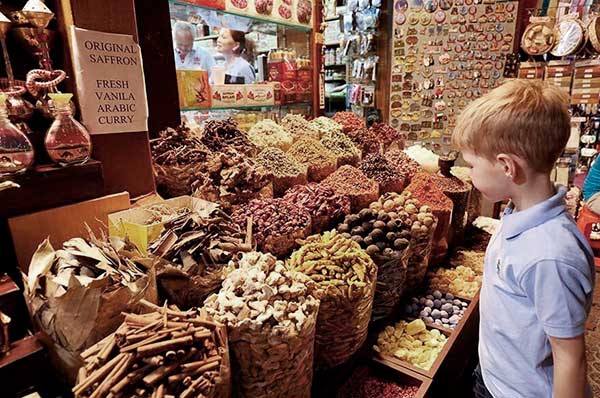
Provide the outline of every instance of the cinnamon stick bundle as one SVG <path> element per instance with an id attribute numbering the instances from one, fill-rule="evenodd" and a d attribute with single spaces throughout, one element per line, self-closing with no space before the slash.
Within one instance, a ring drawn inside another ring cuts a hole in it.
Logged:
<path id="1" fill-rule="evenodd" d="M 229 396 L 230 373 L 226 331 L 225 327 L 208 317 L 205 312 L 193 311 L 183 312 L 176 308 L 160 307 L 153 305 L 145 305 L 154 312 L 143 314 L 126 313 L 124 322 L 116 332 L 86 352 L 85 364 L 79 373 L 78 383 L 72 390 L 76 398 L 131 398 L 139 395 L 158 398 L 177 397 L 190 397 L 225 398 Z"/>

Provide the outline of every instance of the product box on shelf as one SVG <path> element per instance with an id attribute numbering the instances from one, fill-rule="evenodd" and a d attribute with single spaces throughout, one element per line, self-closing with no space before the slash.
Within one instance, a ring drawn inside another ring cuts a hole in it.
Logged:
<path id="1" fill-rule="evenodd" d="M 183 2 L 200 6 L 214 9 L 219 10 L 225 10 L 225 0 L 182 0 Z"/>
<path id="2" fill-rule="evenodd" d="M 158 238 L 164 227 L 164 222 L 156 219 L 154 213 L 147 209 L 152 205 L 137 207 L 111 214 L 108 216 L 109 226 L 109 236 L 126 237 L 145 254 L 151 242 Z M 160 202 L 160 204 L 174 209 L 188 208 L 198 213 L 207 215 L 218 206 L 211 202 L 189 196 L 182 196 Z"/>
<path id="3" fill-rule="evenodd" d="M 246 104 L 250 106 L 254 105 L 259 106 L 265 106 L 274 105 L 274 88 L 273 84 L 251 84 L 249 85 L 245 85 L 246 97 Z"/>
<path id="4" fill-rule="evenodd" d="M 208 72 L 203 70 L 176 70 L 179 97 L 180 109 L 185 110 L 195 108 L 211 108 L 211 92 L 208 77 Z"/>
<path id="5" fill-rule="evenodd" d="M 246 86 L 238 84 L 227 84 L 223 85 L 215 85 L 211 86 L 211 99 L 213 108 L 225 107 L 242 106 L 246 106 Z"/>

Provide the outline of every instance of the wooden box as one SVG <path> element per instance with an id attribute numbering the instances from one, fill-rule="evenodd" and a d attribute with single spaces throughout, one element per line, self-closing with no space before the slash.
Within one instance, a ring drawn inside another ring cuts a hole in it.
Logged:
<path id="1" fill-rule="evenodd" d="M 479 292 L 474 298 L 470 298 L 453 295 L 459 300 L 470 302 L 463 316 L 455 329 L 446 328 L 434 324 L 426 323 L 427 330 L 437 329 L 448 338 L 444 347 L 429 370 L 419 368 L 407 362 L 401 360 L 393 356 L 380 353 L 373 351 L 373 357 L 376 361 L 396 369 L 403 368 L 431 379 L 435 378 L 438 372 L 444 365 L 446 358 L 451 351 L 455 352 L 454 347 L 457 340 L 462 340 L 464 328 L 473 328 L 474 318 L 478 320 L 479 312 Z M 410 321 L 415 318 L 403 316 L 398 319 Z"/>
<path id="2" fill-rule="evenodd" d="M 127 237 L 142 253 L 146 253 L 148 247 L 155 239 L 159 237 L 164 228 L 164 223 L 159 221 L 153 221 L 154 215 L 147 209 L 154 204 L 145 206 L 136 207 L 108 215 L 109 225 L 109 235 L 123 238 Z M 189 196 L 182 196 L 159 202 L 162 204 L 173 209 L 188 208 L 201 214 L 205 215 L 217 207 L 216 204 L 200 199 Z"/>

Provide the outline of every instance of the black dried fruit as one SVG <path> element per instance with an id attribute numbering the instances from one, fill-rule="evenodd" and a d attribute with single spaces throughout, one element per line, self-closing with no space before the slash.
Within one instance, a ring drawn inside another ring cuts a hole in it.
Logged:
<path id="1" fill-rule="evenodd" d="M 387 247 L 387 243 L 385 242 L 377 242 L 376 245 L 379 249 L 381 251 L 382 251 Z"/>
<path id="2" fill-rule="evenodd" d="M 367 254 L 372 255 L 377 254 L 380 252 L 379 248 L 375 245 L 369 245 L 366 250 Z"/>
<path id="3" fill-rule="evenodd" d="M 357 235 L 354 236 L 353 235 L 351 239 L 356 242 L 360 244 L 364 243 L 363 242 L 363 238 L 361 236 Z"/>
<path id="4" fill-rule="evenodd" d="M 374 242 L 373 238 L 370 235 L 366 237 L 365 236 L 364 241 L 365 245 L 372 245 Z"/>
<path id="5" fill-rule="evenodd" d="M 370 235 L 375 241 L 383 239 L 384 235 L 384 232 L 380 229 L 374 229 L 370 234 Z"/>
<path id="6" fill-rule="evenodd" d="M 410 242 L 406 239 L 400 238 L 394 242 L 394 247 L 398 249 L 403 249 L 407 247 L 409 243 Z"/>
<path id="7" fill-rule="evenodd" d="M 397 238 L 397 234 L 393 232 L 388 232 L 386 235 L 386 239 L 390 242 L 394 242 Z"/>
<path id="8" fill-rule="evenodd" d="M 351 234 L 354 235 L 362 235 L 364 232 L 362 227 L 358 226 L 353 228 L 352 227 Z"/>
<path id="9" fill-rule="evenodd" d="M 342 224 L 340 224 L 337 229 L 339 233 L 349 232 L 350 230 L 350 226 L 348 224 L 344 223 Z"/>
<path id="10" fill-rule="evenodd" d="M 380 220 L 374 222 L 373 227 L 374 228 L 382 229 L 385 228 L 386 224 L 386 223 Z"/>

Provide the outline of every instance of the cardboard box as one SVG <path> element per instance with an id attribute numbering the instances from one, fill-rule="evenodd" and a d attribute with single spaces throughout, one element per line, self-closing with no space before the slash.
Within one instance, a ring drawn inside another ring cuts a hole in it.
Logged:
<path id="1" fill-rule="evenodd" d="M 245 85 L 233 84 L 227 84 L 223 85 L 215 85 L 211 86 L 211 96 L 212 108 L 240 106 L 244 106 L 247 105 L 246 100 L 246 89 Z"/>
<path id="2" fill-rule="evenodd" d="M 129 193 L 124 192 L 110 195 L 73 204 L 11 218 L 8 221 L 19 266 L 23 272 L 27 272 L 33 254 L 39 245 L 45 238 L 49 237 L 54 247 L 60 247 L 64 241 L 76 237 L 87 236 L 86 223 L 95 233 L 106 232 L 105 226 L 108 225 L 108 214 L 130 208 L 130 202 Z"/>
<path id="3" fill-rule="evenodd" d="M 164 228 L 164 222 L 150 222 L 154 214 L 147 210 L 151 205 L 128 209 L 108 215 L 109 236 L 126 237 L 144 253 L 146 253 L 149 245 L 159 237 Z M 174 209 L 188 208 L 202 215 L 208 216 L 218 205 L 217 204 L 189 196 L 180 196 L 159 203 Z"/>
<path id="4" fill-rule="evenodd" d="M 255 105 L 259 106 L 266 105 L 264 106 L 274 105 L 274 86 L 271 84 L 252 84 L 248 85 L 245 85 L 246 93 L 246 104 L 250 106 Z"/>
<path id="5" fill-rule="evenodd" d="M 204 70 L 177 70 L 177 78 L 179 98 L 180 108 L 182 110 L 198 108 L 211 108 L 211 92 L 208 77 L 208 72 Z"/>

